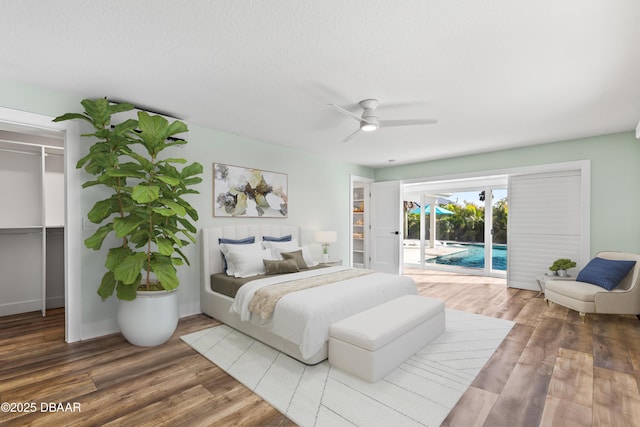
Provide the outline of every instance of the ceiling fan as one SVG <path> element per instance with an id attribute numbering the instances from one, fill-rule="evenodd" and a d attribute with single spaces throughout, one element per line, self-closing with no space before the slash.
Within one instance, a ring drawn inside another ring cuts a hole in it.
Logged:
<path id="1" fill-rule="evenodd" d="M 361 124 L 358 129 L 341 141 L 342 142 L 346 142 L 353 138 L 359 131 L 368 132 L 374 131 L 379 128 L 407 126 L 433 124 L 438 122 L 434 119 L 399 120 L 380 120 L 376 114 L 375 111 L 378 106 L 378 100 L 374 99 L 366 99 L 358 103 L 364 111 L 361 116 L 359 116 L 335 104 L 327 104 L 332 108 L 341 113 L 353 118 Z"/>

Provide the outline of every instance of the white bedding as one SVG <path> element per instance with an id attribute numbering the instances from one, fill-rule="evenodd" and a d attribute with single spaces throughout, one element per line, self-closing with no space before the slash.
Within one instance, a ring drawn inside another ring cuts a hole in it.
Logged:
<path id="1" fill-rule="evenodd" d="M 302 355 L 306 358 L 320 350 L 329 337 L 329 325 L 359 312 L 406 294 L 417 294 L 417 289 L 413 280 L 407 277 L 375 272 L 370 274 L 339 282 L 295 292 L 284 296 L 277 304 L 272 318 L 265 322 L 249 311 L 249 304 L 256 291 L 262 287 L 299 278 L 310 277 L 346 269 L 348 268 L 339 266 L 315 270 L 311 270 L 280 276 L 269 277 L 249 282 L 240 288 L 230 310 L 240 315 L 242 320 L 258 324 L 275 334 L 298 345 Z"/>

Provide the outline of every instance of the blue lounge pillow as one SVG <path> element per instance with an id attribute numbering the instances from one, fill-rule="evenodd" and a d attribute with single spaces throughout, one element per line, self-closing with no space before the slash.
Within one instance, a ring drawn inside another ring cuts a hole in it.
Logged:
<path id="1" fill-rule="evenodd" d="M 578 274 L 576 281 L 590 283 L 604 288 L 609 291 L 615 288 L 625 277 L 634 266 L 637 261 L 623 260 L 611 260 L 596 257 L 589 262 Z"/>
<path id="2" fill-rule="evenodd" d="M 292 240 L 292 235 L 286 235 L 281 237 L 263 236 L 262 240 L 264 241 L 279 242 L 287 242 Z"/>
<path id="3" fill-rule="evenodd" d="M 245 238 L 241 239 L 239 239 L 219 238 L 218 240 L 219 244 L 251 244 L 255 243 L 255 236 Z M 223 271 L 227 271 L 227 261 L 224 255 L 224 254 L 221 253 L 223 260 Z"/>

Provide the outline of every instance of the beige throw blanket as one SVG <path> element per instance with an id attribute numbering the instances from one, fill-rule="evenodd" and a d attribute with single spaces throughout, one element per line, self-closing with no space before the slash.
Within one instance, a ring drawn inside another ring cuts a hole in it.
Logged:
<path id="1" fill-rule="evenodd" d="M 292 292 L 324 285 L 341 281 L 374 273 L 374 270 L 358 269 L 349 269 L 323 275 L 289 281 L 264 287 L 256 291 L 249 305 L 249 311 L 260 316 L 261 319 L 266 320 L 272 316 L 277 302 L 284 296 Z"/>

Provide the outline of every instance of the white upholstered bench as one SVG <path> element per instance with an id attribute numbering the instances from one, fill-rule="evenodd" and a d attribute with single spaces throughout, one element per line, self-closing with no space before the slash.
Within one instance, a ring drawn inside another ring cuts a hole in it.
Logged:
<path id="1" fill-rule="evenodd" d="M 328 350 L 329 364 L 351 373 L 370 382 L 375 382 L 390 372 L 443 332 L 445 327 L 445 305 L 441 300 L 413 295 L 405 295 L 335 323 L 330 328 Z"/>

